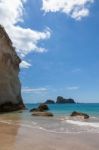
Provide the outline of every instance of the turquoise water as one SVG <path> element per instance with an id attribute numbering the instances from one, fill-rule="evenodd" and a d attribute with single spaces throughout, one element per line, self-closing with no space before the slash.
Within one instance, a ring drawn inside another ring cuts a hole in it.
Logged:
<path id="1" fill-rule="evenodd" d="M 66 116 L 70 115 L 73 111 L 78 111 L 86 113 L 90 114 L 88 115 L 99 117 L 99 103 L 89 103 L 91 104 L 88 103 L 86 104 L 52 104 L 48 105 L 48 106 L 50 110 L 48 111 L 50 111 L 56 115 L 59 116 L 57 115 L 61 116 L 65 116 L 66 114 Z M 29 108 L 29 109 L 38 107 L 39 104 L 26 104 L 26 107 Z"/>
<path id="2" fill-rule="evenodd" d="M 42 130 L 42 132 L 58 133 L 62 133 L 77 134 L 89 132 L 92 133 L 99 133 L 99 104 L 52 104 L 48 105 L 50 110 L 48 110 L 54 114 L 54 117 L 37 117 L 32 115 L 32 112 L 29 111 L 30 109 L 38 107 L 39 104 L 26 104 L 27 110 L 19 111 L 5 114 L 1 114 L 0 119 L 0 124 L 5 124 L 9 126 L 9 125 L 18 126 L 31 129 L 32 132 L 32 129 L 39 130 L 37 131 Z M 84 119 L 80 117 L 70 117 L 70 114 L 74 111 L 78 111 L 86 113 L 91 117 L 88 119 Z"/>

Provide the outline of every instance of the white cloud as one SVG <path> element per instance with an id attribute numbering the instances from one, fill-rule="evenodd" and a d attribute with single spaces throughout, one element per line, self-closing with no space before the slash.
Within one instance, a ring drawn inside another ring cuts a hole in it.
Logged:
<path id="1" fill-rule="evenodd" d="M 24 87 L 22 90 L 23 93 L 43 93 L 48 91 L 48 89 L 46 88 L 34 88 Z"/>
<path id="2" fill-rule="evenodd" d="M 27 55 L 29 53 L 33 51 L 40 52 L 42 53 L 43 52 L 47 50 L 44 48 L 38 47 L 37 45 L 40 40 L 44 40 L 50 38 L 50 29 L 46 28 L 48 29 L 46 29 L 42 32 L 35 31 L 30 29 L 29 28 L 25 29 L 19 26 L 12 26 L 7 29 L 9 30 L 7 30 L 12 40 L 14 45 L 16 46 L 17 50 L 17 51 L 21 57 L 23 57 Z"/>
<path id="3" fill-rule="evenodd" d="M 20 64 L 20 68 L 24 68 L 27 69 L 32 66 L 31 64 L 23 60 Z"/>
<path id="4" fill-rule="evenodd" d="M 42 10 L 46 11 L 45 12 L 45 13 L 52 12 L 60 12 L 64 13 L 69 16 L 77 20 L 81 20 L 84 16 L 85 17 L 89 15 L 89 5 L 93 3 L 95 1 L 93 0 L 42 0 L 43 2 Z"/>
<path id="5" fill-rule="evenodd" d="M 80 88 L 77 86 L 71 86 L 69 87 L 65 88 L 68 90 L 78 90 Z"/>
<path id="6" fill-rule="evenodd" d="M 24 28 L 20 26 L 16 25 L 20 22 L 24 21 L 23 17 L 25 12 L 24 3 L 26 3 L 27 0 L 0 0 L 0 24 L 2 24 L 4 26 L 12 41 L 14 46 L 15 46 L 17 51 L 21 57 L 25 57 L 26 55 L 32 51 L 41 52 L 47 51 L 45 50 L 47 49 L 38 46 L 38 42 L 41 40 L 46 40 L 46 39 L 50 38 L 51 35 L 49 27 L 48 29 L 47 27 L 44 31 L 40 32 L 33 30 L 29 28 Z"/>

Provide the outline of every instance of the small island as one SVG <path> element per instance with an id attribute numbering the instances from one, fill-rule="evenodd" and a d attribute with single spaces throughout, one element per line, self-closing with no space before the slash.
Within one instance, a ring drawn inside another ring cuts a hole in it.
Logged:
<path id="1" fill-rule="evenodd" d="M 70 98 L 63 98 L 62 96 L 58 96 L 56 100 L 56 101 L 49 99 L 44 102 L 44 104 L 75 104 L 76 103 L 74 99 Z"/>
<path id="2" fill-rule="evenodd" d="M 59 104 L 73 104 L 71 103 L 75 104 L 76 102 L 75 103 L 74 99 L 70 98 L 67 99 L 62 97 L 63 96 L 58 96 L 57 99 L 56 103 Z"/>
<path id="3" fill-rule="evenodd" d="M 51 99 L 47 100 L 43 103 L 48 104 L 55 104 L 55 101 L 53 100 L 49 100 Z"/>

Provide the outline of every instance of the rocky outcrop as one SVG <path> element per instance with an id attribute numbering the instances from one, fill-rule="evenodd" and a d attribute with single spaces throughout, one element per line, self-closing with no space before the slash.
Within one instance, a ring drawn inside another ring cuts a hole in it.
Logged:
<path id="1" fill-rule="evenodd" d="M 46 104 L 55 104 L 55 101 L 53 100 L 47 100 L 43 103 Z"/>
<path id="2" fill-rule="evenodd" d="M 40 111 L 45 111 L 49 110 L 48 106 L 45 104 L 40 104 L 38 108 Z"/>
<path id="3" fill-rule="evenodd" d="M 37 107 L 39 108 L 34 108 L 29 111 L 31 112 L 43 112 L 49 110 L 48 106 L 45 104 L 41 104 Z"/>
<path id="4" fill-rule="evenodd" d="M 41 104 L 37 107 L 39 108 L 34 108 L 29 111 L 32 112 L 33 117 L 34 116 L 41 116 L 52 117 L 54 115 L 50 112 L 45 112 L 49 110 L 48 106 L 45 104 Z"/>
<path id="5" fill-rule="evenodd" d="M 33 112 L 32 115 L 35 116 L 42 116 L 49 117 L 53 117 L 53 114 L 50 112 L 41 112 L 37 111 L 39 112 Z"/>
<path id="6" fill-rule="evenodd" d="M 89 117 L 89 115 L 85 113 L 78 112 L 74 111 L 75 112 L 72 112 L 71 116 L 70 114 L 71 117 L 80 116 L 84 118 L 84 119 L 88 119 Z"/>
<path id="7" fill-rule="evenodd" d="M 62 96 L 58 96 L 57 99 L 56 103 L 59 104 L 71 104 L 76 102 L 74 100 L 70 98 L 68 99 L 63 98 Z"/>
<path id="8" fill-rule="evenodd" d="M 24 107 L 23 101 L 21 95 L 21 86 L 20 81 L 18 76 L 19 74 L 19 65 L 21 61 L 21 60 L 16 53 L 15 48 L 13 46 L 11 41 L 4 28 L 0 25 L 0 112 L 5 112 L 12 111 L 16 110 L 21 109 Z"/>

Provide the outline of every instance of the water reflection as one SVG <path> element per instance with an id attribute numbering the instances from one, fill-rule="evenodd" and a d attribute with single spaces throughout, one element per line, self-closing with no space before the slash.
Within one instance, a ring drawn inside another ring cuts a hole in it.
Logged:
<path id="1" fill-rule="evenodd" d="M 13 113 L 13 114 L 11 113 L 7 113 L 9 114 L 4 114 L 0 115 L 0 149 L 3 150 L 17 150 L 17 139 L 19 142 L 19 138 L 22 133 L 20 129 L 21 129 L 21 125 L 20 124 L 22 121 L 22 114 L 18 113 Z"/>

